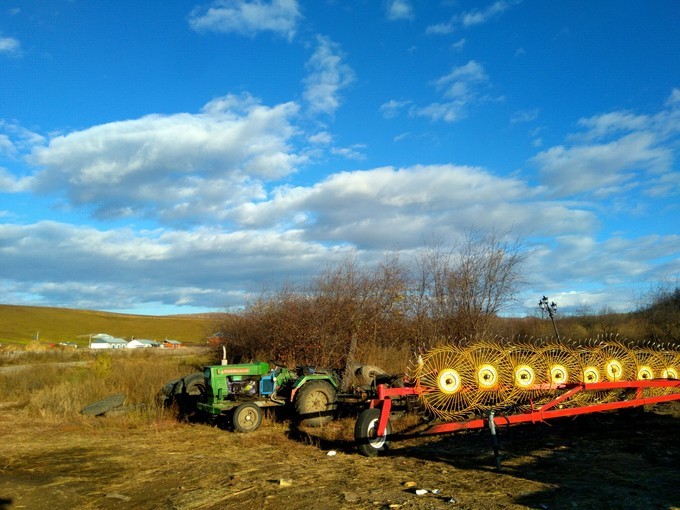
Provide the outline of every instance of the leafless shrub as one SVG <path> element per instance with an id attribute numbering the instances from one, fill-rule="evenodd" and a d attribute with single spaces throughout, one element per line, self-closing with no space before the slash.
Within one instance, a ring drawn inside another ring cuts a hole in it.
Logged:
<path id="1" fill-rule="evenodd" d="M 660 283 L 643 296 L 640 300 L 638 314 L 646 325 L 648 338 L 657 342 L 667 342 L 680 343 L 680 288 L 676 279 L 675 284 L 664 282 Z"/>
<path id="2" fill-rule="evenodd" d="M 456 247 L 446 249 L 440 244 L 429 247 L 417 254 L 411 263 L 404 263 L 397 253 L 389 253 L 375 268 L 359 264 L 354 257 L 328 268 L 299 288 L 287 285 L 278 291 L 263 295 L 255 301 L 236 319 L 230 319 L 221 329 L 230 360 L 239 361 L 273 356 L 287 364 L 310 364 L 343 369 L 348 359 L 389 351 L 404 353 L 433 343 L 465 337 L 473 337 L 491 333 L 495 317 L 513 297 L 521 282 L 521 264 L 525 255 L 521 242 L 506 235 L 469 232 Z M 362 358 L 361 362 L 376 364 L 379 360 Z"/>

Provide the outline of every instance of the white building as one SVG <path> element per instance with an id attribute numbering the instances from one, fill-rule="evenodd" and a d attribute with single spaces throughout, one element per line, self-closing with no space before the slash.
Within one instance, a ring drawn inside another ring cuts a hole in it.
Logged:
<path id="1" fill-rule="evenodd" d="M 128 342 L 123 339 L 114 337 L 110 335 L 101 333 L 91 337 L 90 348 L 95 349 L 109 349 L 126 348 L 127 346 Z"/>
<path id="2" fill-rule="evenodd" d="M 134 339 L 127 343 L 127 348 L 148 348 L 159 347 L 163 344 L 152 340 L 142 339 Z"/>

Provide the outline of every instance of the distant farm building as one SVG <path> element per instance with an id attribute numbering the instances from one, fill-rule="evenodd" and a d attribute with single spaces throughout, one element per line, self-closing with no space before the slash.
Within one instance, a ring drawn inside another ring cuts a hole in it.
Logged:
<path id="1" fill-rule="evenodd" d="M 163 341 L 163 347 L 168 348 L 179 348 L 183 346 L 181 342 L 176 340 L 169 340 L 167 339 Z"/>
<path id="2" fill-rule="evenodd" d="M 92 336 L 90 344 L 90 348 L 95 349 L 111 349 L 126 348 L 128 343 L 125 339 L 117 338 L 107 334 L 100 333 Z"/>
<path id="3" fill-rule="evenodd" d="M 161 343 L 153 340 L 141 339 L 134 339 L 127 343 L 127 348 L 157 348 L 162 346 Z"/>
<path id="4" fill-rule="evenodd" d="M 222 332 L 217 332 L 208 337 L 207 342 L 211 347 L 217 347 L 225 343 L 224 341 L 224 337 Z"/>

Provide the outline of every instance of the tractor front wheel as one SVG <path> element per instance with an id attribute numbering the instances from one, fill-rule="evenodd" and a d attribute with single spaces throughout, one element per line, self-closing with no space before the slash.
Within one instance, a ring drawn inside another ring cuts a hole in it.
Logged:
<path id="1" fill-rule="evenodd" d="M 392 431 L 389 419 L 387 423 L 384 435 L 378 436 L 377 434 L 380 418 L 381 410 L 376 408 L 370 408 L 363 411 L 358 418 L 355 426 L 354 435 L 358 450 L 362 455 L 370 457 L 376 456 L 381 452 L 386 452 L 389 448 L 390 442 L 388 438 Z"/>
<path id="2" fill-rule="evenodd" d="M 252 432 L 259 428 L 262 422 L 263 416 L 261 408 L 252 403 L 246 403 L 240 405 L 233 410 L 233 426 L 236 431 L 245 433 L 248 432 Z"/>
<path id="3" fill-rule="evenodd" d="M 295 410 L 299 424 L 312 427 L 318 427 L 328 422 L 333 420 L 336 407 L 336 399 L 337 393 L 335 389 L 329 382 L 322 380 L 312 380 L 307 382 L 298 390 L 295 402 Z"/>

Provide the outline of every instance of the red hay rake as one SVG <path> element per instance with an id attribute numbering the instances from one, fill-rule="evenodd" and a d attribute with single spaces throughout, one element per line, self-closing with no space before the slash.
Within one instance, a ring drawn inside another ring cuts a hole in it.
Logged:
<path id="1" fill-rule="evenodd" d="M 372 457 L 388 449 L 393 438 L 390 417 L 393 407 L 418 400 L 424 409 L 435 421 L 417 435 L 435 435 L 488 428 L 491 434 L 497 468 L 500 468 L 496 428 L 521 424 L 545 422 L 553 419 L 651 405 L 680 400 L 680 352 L 677 347 L 649 348 L 629 347 L 619 342 L 590 343 L 586 346 L 558 344 L 539 346 L 526 344 L 514 345 L 486 342 L 464 347 L 438 347 L 420 357 L 405 387 L 390 387 L 384 384 L 378 385 L 376 396 L 358 417 L 354 433 L 359 453 Z"/>

